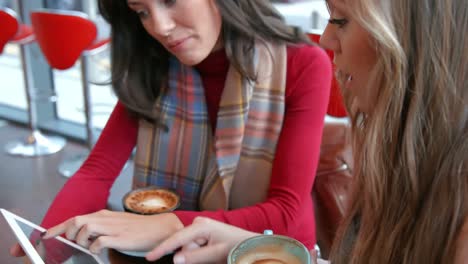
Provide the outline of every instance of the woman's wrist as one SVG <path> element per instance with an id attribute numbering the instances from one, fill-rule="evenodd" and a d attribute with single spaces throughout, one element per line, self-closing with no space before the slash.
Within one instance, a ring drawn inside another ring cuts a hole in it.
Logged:
<path id="1" fill-rule="evenodd" d="M 167 213 L 167 217 L 169 218 L 169 222 L 172 223 L 170 227 L 170 230 L 174 233 L 184 228 L 184 224 L 182 222 L 178 217 L 176 214 L 172 213 Z"/>

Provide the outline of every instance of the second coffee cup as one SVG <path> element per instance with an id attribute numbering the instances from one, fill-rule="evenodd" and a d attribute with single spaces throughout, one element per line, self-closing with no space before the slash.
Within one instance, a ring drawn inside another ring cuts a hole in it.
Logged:
<path id="1" fill-rule="evenodd" d="M 256 236 L 245 240 L 241 242 L 231 250 L 227 260 L 227 264 L 311 264 L 311 258 L 308 249 L 300 242 L 292 238 L 279 235 L 273 235 L 270 230 L 266 230 L 263 235 Z"/>

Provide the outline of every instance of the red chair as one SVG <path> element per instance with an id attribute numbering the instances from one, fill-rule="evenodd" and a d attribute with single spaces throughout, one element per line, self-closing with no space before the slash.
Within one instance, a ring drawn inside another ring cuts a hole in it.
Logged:
<path id="1" fill-rule="evenodd" d="M 2 25 L 0 31 L 0 54 L 7 43 L 19 44 L 20 48 L 20 55 L 22 60 L 22 64 L 25 87 L 27 98 L 29 123 L 32 133 L 24 140 L 19 140 L 7 143 L 5 148 L 7 153 L 14 155 L 29 156 L 38 156 L 56 153 L 62 149 L 66 142 L 64 138 L 60 137 L 52 137 L 43 135 L 39 130 L 37 125 L 36 106 L 36 101 L 42 98 L 32 89 L 33 83 L 25 54 L 25 45 L 34 41 L 34 35 L 32 29 L 27 25 L 19 23 L 15 12 L 7 7 L 0 9 L 0 24 Z M 46 99 L 50 99 L 49 95 Z"/>
<path id="2" fill-rule="evenodd" d="M 110 39 L 97 39 L 97 27 L 94 22 L 90 20 L 86 14 L 81 12 L 75 11 L 56 10 L 48 9 L 40 9 L 31 13 L 31 20 L 38 44 L 51 68 L 59 70 L 70 69 L 79 59 L 81 62 L 82 86 L 83 91 L 87 146 L 90 150 L 94 143 L 94 128 L 92 120 L 92 115 L 89 80 L 88 76 L 89 72 L 89 56 L 105 49 L 108 45 Z M 84 154 L 65 161 L 61 163 L 58 170 L 64 176 L 68 177 L 74 174 L 86 158 L 88 154 Z"/>
<path id="3" fill-rule="evenodd" d="M 2 9 L 2 11 L 0 11 L 0 20 L 4 26 L 2 28 L 0 32 L 0 54 L 3 53 L 4 46 L 8 43 L 7 42 L 15 36 L 18 31 L 18 24 L 14 15 L 9 13 L 9 9 Z M 0 122 L 0 127 L 5 126 L 6 122 L 2 120 Z"/>
<path id="4" fill-rule="evenodd" d="M 327 258 L 330 252 L 335 235 L 345 212 L 348 201 L 348 190 L 352 181 L 352 174 L 353 160 L 351 147 L 349 139 L 350 133 L 349 121 L 345 118 L 333 118 L 327 117 L 323 132 L 320 156 L 314 187 L 312 192 L 316 221 L 317 242 L 320 248 L 322 258 Z M 346 111 L 337 81 L 333 77 L 330 98 L 327 114 L 333 117 L 347 117 Z M 311 40 L 318 43 L 321 35 L 316 33 L 308 33 Z M 326 50 L 332 61 L 333 59 L 333 51 Z"/>
<path id="5" fill-rule="evenodd" d="M 4 46 L 17 34 L 19 27 L 18 21 L 17 21 L 15 13 L 11 9 L 7 8 L 3 8 L 0 12 L 0 21 L 2 21 L 2 28 L 0 36 L 0 53 L 3 53 Z"/>

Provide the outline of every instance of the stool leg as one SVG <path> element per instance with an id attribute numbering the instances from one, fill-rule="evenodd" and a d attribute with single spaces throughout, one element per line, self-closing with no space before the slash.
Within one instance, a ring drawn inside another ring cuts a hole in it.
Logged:
<path id="1" fill-rule="evenodd" d="M 86 141 L 88 149 L 91 150 L 94 144 L 94 129 L 92 117 L 92 108 L 90 90 L 89 80 L 88 78 L 89 60 L 88 56 L 84 55 L 81 58 L 81 63 L 82 85 L 83 93 L 84 111 L 85 117 L 86 137 Z M 59 165 L 58 170 L 61 175 L 65 177 L 69 177 L 73 175 L 81 166 L 89 155 L 89 151 L 85 153 L 79 154 L 65 160 Z"/>
<path id="2" fill-rule="evenodd" d="M 85 120 L 87 141 L 87 146 L 90 151 L 94 144 L 95 139 L 94 138 L 95 134 L 94 133 L 94 124 L 92 116 L 93 113 L 92 108 L 89 80 L 89 56 L 82 56 L 81 60 L 82 74 L 83 92 Z"/>
<path id="3" fill-rule="evenodd" d="M 32 157 L 52 154 L 61 150 L 66 145 L 66 141 L 63 137 L 51 136 L 45 136 L 39 131 L 37 123 L 36 103 L 36 99 L 34 96 L 34 92 L 32 88 L 33 83 L 31 77 L 31 72 L 26 58 L 25 47 L 24 45 L 20 45 L 22 65 L 25 86 L 28 105 L 28 109 L 29 125 L 32 133 L 24 140 L 19 140 L 7 143 L 5 149 L 8 154 L 15 155 Z"/>

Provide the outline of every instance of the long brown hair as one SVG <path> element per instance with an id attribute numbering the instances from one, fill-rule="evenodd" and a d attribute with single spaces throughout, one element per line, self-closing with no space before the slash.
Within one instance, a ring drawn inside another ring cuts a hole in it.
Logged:
<path id="1" fill-rule="evenodd" d="M 111 26 L 112 30 L 112 47 L 111 54 L 112 68 L 111 72 L 112 78 L 111 82 L 114 90 L 120 101 L 132 112 L 147 119 L 155 119 L 152 111 L 153 105 L 157 97 L 161 94 L 163 85 L 167 77 L 169 52 L 156 40 L 146 32 L 136 13 L 131 11 L 124 0 L 99 0 L 99 8 L 101 13 Z M 268 0 L 215 0 L 222 17 L 222 37 L 228 58 L 234 67 L 246 78 L 253 80 L 256 76 L 251 67 L 254 57 L 254 45 L 255 41 L 278 43 L 310 43 L 309 39 L 298 29 L 287 26 L 282 17 L 274 8 Z"/>
<path id="2" fill-rule="evenodd" d="M 371 112 L 363 114 L 351 111 L 355 163 L 352 199 L 334 244 L 331 256 L 332 263 L 400 263 L 405 264 L 422 263 L 426 264 L 450 263 L 454 261 L 456 239 L 468 214 L 468 35 L 468 6 L 465 0 L 358 0 L 349 2 L 353 7 L 353 16 L 373 37 L 379 57 L 374 76 L 377 81 L 378 97 Z"/>

